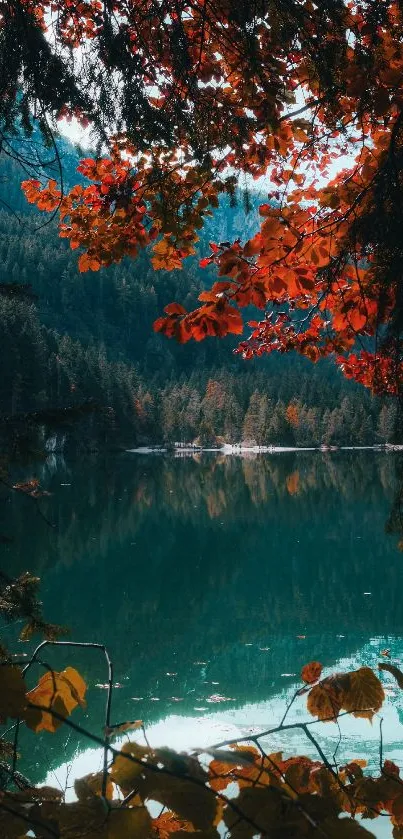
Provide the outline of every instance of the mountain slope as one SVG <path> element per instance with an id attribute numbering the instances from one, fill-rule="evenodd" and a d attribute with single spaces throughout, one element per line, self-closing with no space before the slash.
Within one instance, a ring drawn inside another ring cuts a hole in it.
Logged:
<path id="1" fill-rule="evenodd" d="M 22 175 L 9 159 L 0 158 L 0 198 L 5 195 L 16 214 L 6 207 L 0 210 L 0 284 L 30 284 L 37 299 L 35 303 L 2 297 L 0 309 L 2 356 L 8 359 L 0 390 L 0 411 L 5 415 L 91 400 L 112 410 L 95 419 L 87 420 L 89 440 L 169 441 L 200 436 L 207 441 L 220 434 L 234 441 L 246 437 L 262 442 L 310 444 L 350 442 L 359 443 L 381 442 L 392 437 L 393 407 L 374 402 L 364 390 L 344 380 L 329 362 L 314 366 L 303 358 L 276 356 L 247 363 L 232 353 L 236 341 L 211 339 L 200 345 L 193 343 L 181 347 L 153 333 L 152 323 L 167 304 L 176 299 L 191 308 L 206 283 L 207 272 L 199 268 L 197 256 L 186 261 L 184 271 L 154 272 L 146 251 L 135 261 L 128 260 L 97 273 L 79 274 L 76 255 L 58 235 L 56 222 L 22 204 L 19 184 Z M 209 239 L 221 240 L 248 236 L 256 226 L 259 197 L 255 195 L 251 212 L 246 213 L 241 201 L 233 208 L 226 198 L 200 235 L 200 253 L 206 253 Z M 69 178 L 74 180 L 75 151 L 63 140 Z"/>

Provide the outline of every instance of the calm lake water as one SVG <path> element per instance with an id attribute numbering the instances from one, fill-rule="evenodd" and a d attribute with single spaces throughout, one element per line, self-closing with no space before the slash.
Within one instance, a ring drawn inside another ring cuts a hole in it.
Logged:
<path id="1" fill-rule="evenodd" d="M 41 592 L 47 619 L 69 626 L 71 640 L 105 642 L 113 660 L 116 686 L 113 697 L 113 721 L 144 719 L 152 743 L 184 748 L 200 746 L 278 724 L 304 663 L 315 658 L 330 670 L 367 664 L 376 667 L 381 649 L 390 648 L 392 661 L 403 662 L 403 555 L 399 550 L 399 515 L 395 502 L 399 456 L 389 452 L 305 452 L 257 456 L 251 459 L 204 454 L 198 458 L 128 454 L 69 463 L 54 457 L 32 470 L 53 495 L 41 501 L 43 511 L 55 527 L 48 527 L 27 498 L 3 496 L 0 531 L 14 540 L 3 548 L 3 566 L 11 575 L 29 569 L 42 578 Z M 63 730 L 41 738 L 23 732 L 21 768 L 35 781 L 65 782 L 66 762 L 74 761 L 70 776 L 96 769 L 101 755 L 73 733 Z M 80 711 L 75 720 L 102 734 L 107 672 L 102 656 L 95 652 L 48 650 L 45 660 L 57 669 L 69 663 L 77 667 L 87 680 L 90 718 Z M 379 723 L 343 720 L 344 741 L 338 757 L 369 756 L 374 767 L 379 759 Z M 388 700 L 383 716 L 385 754 L 403 765 L 403 696 L 387 674 Z M 313 753 L 301 734 L 295 731 L 286 738 L 271 737 L 272 748 Z M 323 724 L 314 728 L 323 747 L 331 756 L 339 739 L 336 725 Z M 303 698 L 290 713 L 290 721 L 306 717 Z"/>

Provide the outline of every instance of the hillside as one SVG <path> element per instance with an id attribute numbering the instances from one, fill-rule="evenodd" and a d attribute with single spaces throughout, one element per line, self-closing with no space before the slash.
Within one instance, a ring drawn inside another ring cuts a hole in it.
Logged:
<path id="1" fill-rule="evenodd" d="M 155 272 L 145 251 L 136 261 L 128 260 L 97 273 L 79 274 L 76 254 L 58 237 L 56 221 L 50 221 L 24 204 L 20 189 L 21 172 L 8 158 L 0 160 L 0 284 L 31 284 L 35 300 L 6 295 L 0 297 L 1 354 L 7 360 L 0 390 L 0 411 L 4 417 L 17 417 L 20 413 L 76 405 L 92 400 L 103 409 L 85 420 L 76 436 L 91 446 L 115 443 L 167 442 L 200 438 L 208 442 L 221 434 L 229 440 L 252 439 L 260 443 L 294 443 L 301 445 L 386 442 L 392 439 L 394 410 L 390 404 L 372 400 L 366 391 L 348 382 L 326 362 L 316 366 L 301 358 L 278 356 L 246 362 L 232 353 L 234 339 L 179 346 L 154 333 L 151 324 L 172 299 L 192 308 L 206 281 L 206 271 L 199 268 L 199 255 L 188 260 L 183 271 Z M 258 196 L 254 198 L 250 212 L 246 212 L 241 196 L 233 207 L 227 197 L 200 236 L 200 253 L 205 253 L 210 239 L 220 240 L 249 235 L 256 228 Z M 61 144 L 68 179 L 74 179 L 75 151 L 65 140 Z"/>

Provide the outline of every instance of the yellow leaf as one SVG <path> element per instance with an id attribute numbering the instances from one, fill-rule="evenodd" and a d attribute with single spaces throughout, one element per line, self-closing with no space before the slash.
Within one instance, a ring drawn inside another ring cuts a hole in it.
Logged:
<path id="1" fill-rule="evenodd" d="M 63 839 L 125 839 L 146 839 L 150 836 L 151 828 L 151 819 L 147 809 L 143 806 L 129 808 L 113 805 L 108 812 L 98 796 L 94 796 L 93 798 L 67 804 L 57 804 L 45 803 L 41 808 L 41 820 L 48 819 L 53 829 L 57 827 L 59 836 Z"/>
<path id="2" fill-rule="evenodd" d="M 216 815 L 217 804 L 214 792 L 209 788 L 197 785 L 189 780 L 171 776 L 146 770 L 143 777 L 139 778 L 137 782 L 138 791 L 144 801 L 149 800 L 156 800 L 175 813 L 181 818 L 191 822 L 197 830 L 205 830 L 212 826 Z"/>
<path id="3" fill-rule="evenodd" d="M 91 773 L 75 781 L 74 786 L 75 793 L 79 801 L 84 801 L 92 798 L 95 796 L 101 796 L 102 794 L 103 772 Z M 108 778 L 106 789 L 106 798 L 111 799 L 113 798 L 113 783 Z"/>
<path id="4" fill-rule="evenodd" d="M 136 808 L 114 809 L 110 812 L 107 823 L 106 839 L 124 839 L 125 836 L 129 839 L 145 839 L 150 835 L 151 823 L 150 815 L 145 807 L 134 807 Z"/>
<path id="5" fill-rule="evenodd" d="M 121 753 L 115 757 L 110 772 L 110 777 L 113 782 L 118 785 L 124 794 L 128 794 L 135 786 L 138 778 L 144 770 L 142 765 L 121 756 L 125 754 L 130 755 L 138 761 L 145 760 L 153 755 L 153 751 L 148 748 L 133 742 L 124 744 L 121 749 Z"/>
<path id="6" fill-rule="evenodd" d="M 27 694 L 27 701 L 33 704 L 48 708 L 65 717 L 69 715 L 77 706 L 84 707 L 85 703 L 84 698 L 86 687 L 84 680 L 74 668 L 68 667 L 65 671 L 59 672 L 53 671 L 45 673 L 40 679 L 38 685 Z M 49 712 L 32 708 L 27 708 L 24 715 L 27 725 L 35 731 L 47 730 L 53 733 L 63 723 Z"/>

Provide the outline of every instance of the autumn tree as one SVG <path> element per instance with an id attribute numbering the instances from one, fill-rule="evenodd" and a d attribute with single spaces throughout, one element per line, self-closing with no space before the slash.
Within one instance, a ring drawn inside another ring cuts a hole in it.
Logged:
<path id="1" fill-rule="evenodd" d="M 24 181 L 25 196 L 40 209 L 60 213 L 60 234 L 81 251 L 80 270 L 96 270 L 152 244 L 154 269 L 180 268 L 184 259 L 195 251 L 199 230 L 224 193 L 234 194 L 239 173 L 244 173 L 248 185 L 254 178 L 269 196 L 260 208 L 261 230 L 246 241 L 213 242 L 201 265 L 214 267 L 218 277 L 209 290 L 202 291 L 198 308 L 188 313 L 180 302 L 169 305 L 154 327 L 179 341 L 244 332 L 242 310 L 253 305 L 265 313 L 250 323 L 251 332 L 238 347 L 245 358 L 269 352 L 296 350 L 312 360 L 331 355 L 346 375 L 381 393 L 398 393 L 402 376 L 401 342 L 403 253 L 400 234 L 402 221 L 403 103 L 403 14 L 399 0 L 327 1 L 321 3 L 269 0 L 251 3 L 172 0 L 102 5 L 96 0 L 73 7 L 65 0 L 30 2 L 5 2 L 0 13 L 1 150 L 37 176 Z M 79 163 L 80 181 L 69 190 L 60 175 L 45 181 L 51 164 L 17 142 L 16 130 L 32 137 L 39 128 L 48 142 L 54 170 L 59 161 L 53 133 L 58 120 L 72 117 L 91 128 L 98 152 Z"/>

